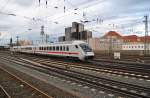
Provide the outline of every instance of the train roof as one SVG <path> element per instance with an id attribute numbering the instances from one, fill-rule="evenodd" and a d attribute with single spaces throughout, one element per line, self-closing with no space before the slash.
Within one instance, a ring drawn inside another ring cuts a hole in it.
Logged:
<path id="1" fill-rule="evenodd" d="M 81 41 L 66 41 L 64 42 L 59 42 L 47 44 L 41 44 L 33 45 L 19 46 L 14 46 L 14 48 L 21 47 L 21 48 L 30 47 L 43 46 L 56 45 L 75 45 L 85 43 L 87 42 Z"/>
<path id="2" fill-rule="evenodd" d="M 64 42 L 59 42 L 47 44 L 38 44 L 38 46 L 42 46 L 51 45 L 67 45 L 74 44 L 72 45 L 78 44 L 87 43 L 83 41 L 66 41 Z"/>

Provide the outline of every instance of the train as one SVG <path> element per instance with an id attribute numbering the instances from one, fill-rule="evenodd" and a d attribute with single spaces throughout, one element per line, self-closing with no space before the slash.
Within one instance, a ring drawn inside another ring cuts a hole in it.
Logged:
<path id="1" fill-rule="evenodd" d="M 68 41 L 66 42 L 61 42 L 46 44 L 29 45 L 27 46 L 15 46 L 10 49 L 11 52 L 13 52 L 25 53 L 34 54 L 45 55 L 50 56 L 61 57 L 70 58 L 77 59 L 83 61 L 90 59 L 92 59 L 94 57 L 94 53 L 87 43 L 83 41 Z"/>

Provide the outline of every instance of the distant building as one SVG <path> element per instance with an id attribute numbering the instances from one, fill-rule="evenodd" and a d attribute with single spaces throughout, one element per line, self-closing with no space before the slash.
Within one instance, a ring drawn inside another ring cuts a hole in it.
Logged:
<path id="1" fill-rule="evenodd" d="M 95 38 L 89 39 L 89 44 L 92 48 L 92 49 L 96 51 L 100 51 L 108 53 L 112 53 L 116 51 L 129 53 L 130 54 L 135 54 L 133 53 L 140 54 L 138 53 L 142 54 L 144 53 L 145 45 L 145 37 L 139 37 L 135 35 L 123 36 L 122 36 L 117 32 L 113 31 L 109 31 L 109 32 L 105 34 L 105 35 L 100 38 Z M 146 46 L 150 54 L 150 36 L 148 36 L 147 39 L 148 44 Z"/>
<path id="2" fill-rule="evenodd" d="M 80 32 L 84 31 L 84 25 L 80 23 L 74 22 L 72 22 L 72 32 Z"/>
<path id="3" fill-rule="evenodd" d="M 98 51 L 102 51 L 106 53 L 110 53 L 116 51 L 120 51 L 122 47 L 122 41 L 123 43 L 122 36 L 121 35 L 114 31 L 111 31 L 105 34 L 105 35 L 100 38 L 90 38 L 89 40 L 89 44 L 92 48 L 93 50 Z"/>
<path id="4" fill-rule="evenodd" d="M 109 52 L 110 53 L 116 51 L 120 51 L 122 47 L 122 41 L 123 43 L 122 36 L 120 34 L 114 31 L 109 31 L 109 32 L 104 35 L 104 36 L 100 38 L 100 50 L 104 50 Z"/>
<path id="5" fill-rule="evenodd" d="M 135 35 L 130 35 L 132 36 L 123 36 L 123 41 L 124 41 L 122 46 L 122 50 L 124 51 L 128 51 L 130 53 L 131 52 L 132 54 L 134 49 L 134 52 L 139 53 L 142 55 L 143 54 L 144 54 L 145 47 L 146 47 L 146 51 L 147 49 L 149 55 L 150 51 L 150 36 L 147 37 L 147 42 L 148 42 L 145 46 L 145 36 L 139 37 Z"/>
<path id="6" fill-rule="evenodd" d="M 72 34 L 71 36 L 72 32 L 72 27 L 69 27 L 65 28 L 65 40 L 67 41 L 71 41 L 71 38 Z"/>
<path id="7" fill-rule="evenodd" d="M 31 45 L 33 43 L 31 41 L 25 40 L 19 40 L 18 43 L 20 46 Z"/>
<path id="8" fill-rule="evenodd" d="M 59 42 L 61 42 L 65 41 L 65 36 L 60 36 L 58 39 Z"/>
<path id="9" fill-rule="evenodd" d="M 99 44 L 100 40 L 99 38 L 90 38 L 89 40 L 88 38 L 88 43 L 91 48 L 96 51 L 96 50 L 100 50 L 100 42 Z"/>
<path id="10" fill-rule="evenodd" d="M 72 23 L 72 27 L 65 28 L 65 39 L 66 41 L 79 40 L 86 40 L 90 38 L 92 38 L 92 32 L 90 31 L 84 30 L 84 25 L 80 23 L 74 22 Z"/>

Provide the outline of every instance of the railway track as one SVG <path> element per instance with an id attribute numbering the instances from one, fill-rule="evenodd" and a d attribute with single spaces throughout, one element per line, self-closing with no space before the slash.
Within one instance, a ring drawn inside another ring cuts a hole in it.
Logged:
<path id="1" fill-rule="evenodd" d="M 73 62 L 66 62 L 62 60 L 54 59 L 49 59 L 37 57 L 28 57 L 28 59 L 32 59 L 32 60 L 37 62 L 39 63 L 43 62 L 57 64 L 57 66 L 60 62 L 60 65 L 68 66 L 68 67 L 81 69 L 94 71 L 95 72 L 101 72 L 119 75 L 123 75 L 124 76 L 142 79 L 147 80 L 149 81 L 150 79 L 150 75 L 149 77 L 150 72 L 150 68 L 145 69 L 142 67 L 134 68 L 138 66 L 133 65 L 129 65 L 133 68 L 131 68 L 126 65 L 121 64 L 121 66 L 119 63 L 119 65 L 115 63 L 115 64 L 108 63 L 92 64 L 86 63 L 84 64 L 75 62 L 71 63 Z M 138 71 L 137 70 L 137 69 L 141 71 L 140 72 Z M 25 57 L 27 56 L 23 57 L 23 58 L 27 58 Z M 17 57 L 20 58 L 20 57 L 21 56 Z"/>
<path id="2" fill-rule="evenodd" d="M 2 85 L 0 85 L 0 98 L 11 98 L 11 97 L 5 89 L 4 89 Z"/>
<path id="3" fill-rule="evenodd" d="M 24 62 L 23 59 L 14 59 L 16 58 L 12 59 L 18 62 L 18 63 L 21 62 L 26 63 L 26 66 L 27 64 L 29 68 L 29 64 L 33 65 L 37 67 L 43 68 L 43 69 L 47 70 L 47 72 L 51 71 L 56 73 L 62 76 L 63 74 L 63 78 L 69 77 L 67 78 L 73 80 L 71 81 L 76 81 L 80 82 L 80 83 L 85 85 L 85 84 L 96 89 L 104 89 L 105 91 L 112 92 L 116 94 L 122 95 L 126 96 L 130 98 L 148 98 L 150 97 L 149 94 L 150 90 L 148 88 L 140 87 L 138 86 L 125 83 L 123 83 L 115 81 L 110 80 L 103 78 L 98 77 L 86 74 L 79 72 L 78 72 L 71 70 L 66 70 L 66 69 L 61 67 L 57 67 L 55 63 L 55 65 L 51 64 L 51 65 L 46 63 L 42 63 L 42 64 L 36 62 L 32 63 L 34 62 L 27 60 L 24 59 Z M 123 89 L 124 88 L 126 89 Z"/>
<path id="4" fill-rule="evenodd" d="M 20 97 L 24 98 L 23 95 L 20 95 L 19 94 L 21 91 L 26 97 L 35 98 L 53 98 L 47 94 L 34 86 L 31 84 L 30 84 L 24 80 L 12 73 L 5 69 L 1 67 L 0 66 L 0 70 L 4 73 L 3 74 L 5 73 L 5 77 L 6 76 L 8 81 L 7 81 L 4 79 L 6 82 L 10 82 L 10 83 L 6 85 L 5 83 L 1 83 L 4 84 L 0 86 L 1 89 L 3 94 L 3 97 L 0 98 L 14 98 L 18 97 L 22 98 Z M 13 91 L 9 88 L 11 88 L 14 86 L 6 87 L 9 85 L 16 85 L 15 87 L 17 89 L 16 87 L 20 87 L 20 86 L 23 88 L 17 88 L 21 90 L 19 91 L 15 90 Z"/>
<path id="5" fill-rule="evenodd" d="M 100 66 L 107 68 L 112 68 L 110 69 L 114 68 L 112 69 L 118 69 L 131 72 L 137 74 L 139 73 L 145 75 L 149 75 L 150 73 L 150 65 L 146 64 L 136 63 L 120 62 L 118 61 L 116 62 L 108 60 L 95 60 L 91 61 L 88 61 L 91 63 L 95 65 Z"/>

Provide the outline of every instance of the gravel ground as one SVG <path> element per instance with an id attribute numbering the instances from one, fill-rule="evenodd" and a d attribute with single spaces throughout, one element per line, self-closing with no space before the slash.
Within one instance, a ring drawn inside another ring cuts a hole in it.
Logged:
<path id="1" fill-rule="evenodd" d="M 38 79 L 39 78 L 41 77 L 41 75 L 36 73 L 32 72 L 32 71 L 31 69 L 25 68 L 27 70 L 25 70 L 22 68 L 18 66 L 13 65 L 15 64 L 10 64 L 10 62 L 8 66 L 8 61 L 6 64 L 6 61 L 4 65 L 4 63 L 0 63 L 0 66 L 7 69 L 8 70 L 12 72 L 23 79 L 30 83 L 31 83 L 36 87 L 47 93 L 54 98 L 78 98 L 80 97 L 76 97 L 76 96 L 62 90 L 57 88 L 54 86 L 48 83 L 45 83 L 45 82 Z M 14 84 L 13 83 L 14 87 L 13 89 L 12 86 L 9 85 L 13 84 L 9 82 L 5 79 L 2 80 L 6 80 L 3 83 L 9 86 L 6 87 L 11 87 L 10 90 L 15 91 L 19 91 L 17 92 L 21 94 L 20 95 L 21 97 L 14 96 L 13 98 L 38 98 L 38 96 L 34 97 L 24 96 L 23 92 L 20 92 L 20 90 L 18 88 L 16 89 L 17 86 Z M 1 77 L 4 78 L 3 75 L 3 73 L 0 73 Z M 28 92 L 30 93 L 33 91 L 29 91 L 25 93 L 29 94 L 28 93 Z M 20 73 L 18 70 L 19 68 L 21 71 Z M 33 74 L 31 73 L 35 73 L 34 74 L 34 77 L 33 76 L 32 78 Z M 32 74 L 32 75 L 29 76 L 29 74 Z M 45 78 L 46 80 L 49 78 Z M 2 62 L 1 59 L 0 62 Z M 25 74 L 26 72 L 28 74 Z M 38 78 L 34 78 L 36 77 L 38 77 Z M 24 71 L 25 73 L 23 73 Z M 17 69 L 14 69 L 15 68 Z"/>
<path id="2" fill-rule="evenodd" d="M 18 81 L 10 76 L 9 74 L 4 71 L 0 69 L 0 83 L 3 87 L 8 93 L 12 98 L 44 98 L 42 96 L 37 93 L 37 92 L 21 83 L 22 82 Z"/>
<path id="3" fill-rule="evenodd" d="M 117 97 L 113 94 L 109 93 L 108 93 L 102 90 L 98 90 L 87 86 L 83 84 L 79 84 L 71 81 L 65 80 L 55 77 L 51 76 L 47 74 L 42 73 L 35 70 L 24 67 L 16 64 L 12 64 L 10 65 L 10 62 L 3 61 L 3 63 L 6 65 L 2 67 L 7 67 L 7 70 L 8 69 L 13 70 L 12 69 L 13 68 L 22 72 L 24 72 L 17 75 L 21 75 L 24 79 L 25 78 L 29 81 L 35 83 L 33 84 L 39 87 L 37 88 L 40 88 L 44 90 L 46 91 L 44 92 L 47 92 L 52 96 L 56 98 L 74 98 L 76 98 L 72 96 L 70 97 L 69 94 L 61 90 L 60 90 L 61 89 L 65 90 L 66 91 L 74 94 L 75 95 L 81 96 L 82 98 L 126 98 L 124 97 L 119 96 Z M 25 74 L 31 75 L 29 76 L 25 75 L 24 77 L 24 74 L 22 73 L 27 73 Z M 59 89 L 59 93 L 58 90 L 58 89 L 56 91 L 55 88 L 61 88 Z M 18 73 L 18 71 L 14 71 L 14 69 L 13 72 Z M 62 94 L 60 94 L 61 91 L 62 92 L 64 93 Z M 10 67 L 8 68 L 8 65 Z M 11 69 L 9 68 L 12 67 L 11 68 Z M 67 95 L 69 96 L 66 96 Z"/>

